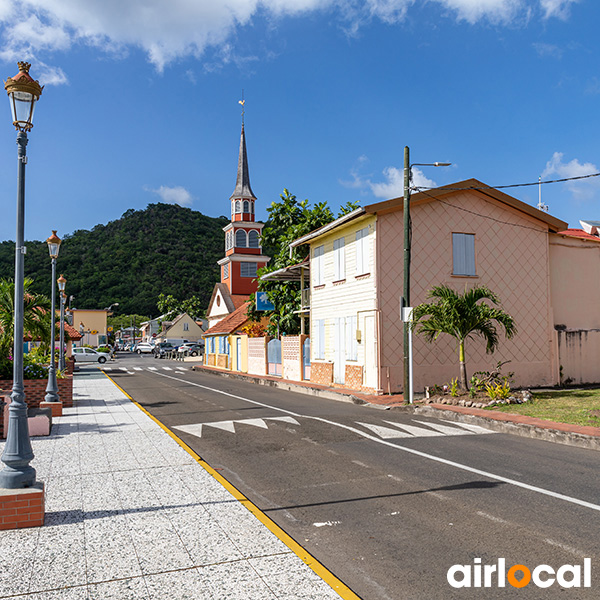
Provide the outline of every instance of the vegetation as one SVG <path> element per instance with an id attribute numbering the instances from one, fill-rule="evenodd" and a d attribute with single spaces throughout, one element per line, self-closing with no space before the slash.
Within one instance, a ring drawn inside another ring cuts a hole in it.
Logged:
<path id="1" fill-rule="evenodd" d="M 569 391 L 565 390 L 534 393 L 533 398 L 534 402 L 529 402 L 521 404 L 497 405 L 490 409 L 533 417 L 558 422 L 584 426 L 591 426 L 600 427 L 600 389 L 586 389 Z"/>
<path id="2" fill-rule="evenodd" d="M 264 251 L 271 259 L 267 266 L 258 271 L 259 278 L 263 275 L 291 265 L 298 264 L 308 256 L 309 245 L 296 246 L 290 254 L 289 243 L 333 221 L 335 216 L 325 201 L 311 206 L 308 200 L 298 201 L 295 195 L 284 189 L 279 202 L 273 202 L 268 209 L 269 217 L 262 232 L 261 243 Z M 268 298 L 275 306 L 274 311 L 260 312 L 249 309 L 249 314 L 254 321 L 258 321 L 263 315 L 270 318 L 268 333 L 274 336 L 278 333 L 292 335 L 300 332 L 300 318 L 294 312 L 300 308 L 301 295 L 300 282 L 277 282 L 258 280 L 258 288 L 260 292 L 266 292 Z M 359 207 L 357 203 L 347 203 L 340 211 L 339 217 Z M 251 306 L 255 306 L 253 294 Z M 309 281 L 304 284 L 308 287 Z"/>
<path id="3" fill-rule="evenodd" d="M 178 300 L 171 295 L 167 295 L 160 293 L 158 299 L 157 305 L 159 312 L 163 315 L 165 320 L 169 321 L 183 313 L 187 313 L 192 319 L 197 320 L 204 318 L 207 306 L 207 304 L 200 296 L 192 296 L 182 301 Z"/>
<path id="4" fill-rule="evenodd" d="M 23 321 L 25 335 L 29 335 L 34 339 L 38 339 L 48 344 L 50 339 L 50 301 L 44 295 L 32 293 L 33 281 L 27 277 L 24 282 L 24 304 Z M 14 296 L 15 288 L 14 281 L 4 278 L 0 283 L 0 356 L 7 356 L 11 353 L 14 343 Z"/>
<path id="5" fill-rule="evenodd" d="M 144 210 L 127 210 L 121 218 L 104 225 L 97 225 L 91 231 L 79 230 L 64 236 L 58 260 L 58 272 L 63 274 L 67 280 L 66 295 L 76 297 L 71 306 L 94 309 L 107 307 L 118 301 L 117 313 L 159 316 L 156 300 L 161 292 L 180 298 L 198 297 L 203 305 L 207 306 L 215 283 L 219 281 L 219 268 L 216 263 L 224 254 L 224 233 L 222 229 L 230 220 L 225 217 L 212 218 L 190 209 L 168 204 L 151 204 Z M 24 272 L 33 279 L 30 292 L 49 295 L 51 271 L 46 242 L 29 241 Z M 12 277 L 14 273 L 14 242 L 0 242 L 0 278 Z"/>
<path id="6" fill-rule="evenodd" d="M 485 286 L 478 286 L 459 294 L 446 285 L 433 287 L 428 294 L 428 298 L 433 298 L 433 302 L 420 304 L 413 310 L 414 326 L 418 334 L 422 334 L 428 342 L 433 342 L 443 333 L 450 335 L 456 339 L 458 346 L 460 370 L 460 384 L 463 389 L 468 390 L 465 354 L 465 343 L 467 339 L 478 336 L 486 340 L 486 353 L 493 353 L 498 345 L 499 341 L 495 322 L 502 326 L 507 338 L 513 337 L 517 330 L 512 317 L 501 309 L 491 306 L 482 301 L 486 300 L 496 305 L 501 305 L 498 296 Z"/>

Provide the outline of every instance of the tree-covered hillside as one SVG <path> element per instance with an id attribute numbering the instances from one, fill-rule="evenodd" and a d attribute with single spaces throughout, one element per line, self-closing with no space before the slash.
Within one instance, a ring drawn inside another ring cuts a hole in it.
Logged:
<path id="1" fill-rule="evenodd" d="M 134 313 L 158 316 L 156 302 L 161 292 L 182 300 L 193 295 L 200 297 L 208 304 L 215 282 L 219 281 L 219 268 L 215 262 L 224 256 L 224 233 L 221 229 L 230 221 L 224 217 L 212 218 L 190 209 L 168 204 L 149 204 L 145 210 L 127 210 L 121 218 L 104 225 L 97 225 L 91 231 L 79 230 L 67 235 L 60 231 L 60 216 L 54 217 L 59 236 L 63 239 L 57 263 L 57 277 L 61 272 L 67 280 L 67 294 L 75 296 L 73 305 L 79 308 L 104 308 L 115 302 L 119 303 L 118 313 Z M 25 275 L 33 278 L 32 290 L 50 296 L 51 265 L 46 242 L 29 241 L 25 258 Z M 14 241 L 0 242 L 0 278 L 12 278 L 14 274 Z"/>

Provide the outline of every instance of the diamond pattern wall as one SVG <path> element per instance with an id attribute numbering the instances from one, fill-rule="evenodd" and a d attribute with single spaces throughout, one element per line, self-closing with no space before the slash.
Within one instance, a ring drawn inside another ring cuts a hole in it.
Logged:
<path id="1" fill-rule="evenodd" d="M 503 307 L 515 320 L 519 333 L 511 340 L 506 340 L 501 333 L 499 348 L 493 356 L 486 355 L 484 342 L 478 339 L 469 341 L 466 348 L 468 375 L 477 370 L 488 370 L 500 360 L 512 360 L 504 369 L 514 371 L 516 382 L 521 385 L 551 384 L 552 338 L 549 297 L 548 234 L 544 224 L 512 208 L 475 191 L 469 190 L 452 193 L 441 199 L 413 206 L 411 212 L 413 228 L 412 245 L 411 302 L 413 306 L 425 301 L 428 290 L 443 283 L 459 291 L 474 285 L 486 285 L 499 296 Z M 390 214 L 379 215 L 378 226 L 380 246 L 378 276 L 381 314 L 382 382 L 389 378 L 392 391 L 402 388 L 403 369 L 402 364 L 403 347 L 402 326 L 399 314 L 399 302 L 403 285 L 403 218 L 401 210 Z M 414 339 L 414 360 L 415 390 L 422 390 L 425 385 L 448 383 L 450 378 L 459 374 L 456 344 L 450 336 L 443 335 L 430 345 L 417 335 Z M 475 234 L 476 277 L 458 277 L 452 275 L 452 232 Z"/>

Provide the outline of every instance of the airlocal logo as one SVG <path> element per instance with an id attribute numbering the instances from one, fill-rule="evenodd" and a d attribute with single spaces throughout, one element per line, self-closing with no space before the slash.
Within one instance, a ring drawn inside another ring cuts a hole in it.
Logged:
<path id="1" fill-rule="evenodd" d="M 523 588 L 531 583 L 540 588 L 549 588 L 555 583 L 564 588 L 591 587 L 591 558 L 584 558 L 583 570 L 581 565 L 563 565 L 556 570 L 548 565 L 538 565 L 532 570 L 521 564 L 516 564 L 506 569 L 506 558 L 499 558 L 497 564 L 487 565 L 481 565 L 481 558 L 474 558 L 474 565 L 453 565 L 447 572 L 448 583 L 454 588 L 477 588 L 484 587 L 489 588 L 495 586 L 501 588 L 506 587 L 507 583 L 511 586 L 517 588 Z"/>

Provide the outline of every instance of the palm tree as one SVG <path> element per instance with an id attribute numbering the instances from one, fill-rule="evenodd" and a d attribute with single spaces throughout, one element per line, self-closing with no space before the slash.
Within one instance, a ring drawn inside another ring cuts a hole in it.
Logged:
<path id="1" fill-rule="evenodd" d="M 39 339 L 48 343 L 50 339 L 50 302 L 46 296 L 34 293 L 30 291 L 33 280 L 25 277 L 24 284 L 24 309 L 23 313 L 24 333 L 35 340 Z M 0 280 L 0 353 L 4 353 L 12 347 L 14 342 L 14 282 L 10 280 Z"/>
<path id="2" fill-rule="evenodd" d="M 506 338 L 510 339 L 516 334 L 517 330 L 512 317 L 501 309 L 479 301 L 486 300 L 499 306 L 500 302 L 496 294 L 484 286 L 477 286 L 460 294 L 444 284 L 431 289 L 427 297 L 434 299 L 434 302 L 421 304 L 415 307 L 413 315 L 413 326 L 419 334 L 423 334 L 428 342 L 434 341 L 442 332 L 455 337 L 458 343 L 460 370 L 460 384 L 463 389 L 468 389 L 465 356 L 465 341 L 476 336 L 482 337 L 486 342 L 486 353 L 493 353 L 498 345 L 498 334 L 494 322 L 499 323 L 504 329 Z"/>

